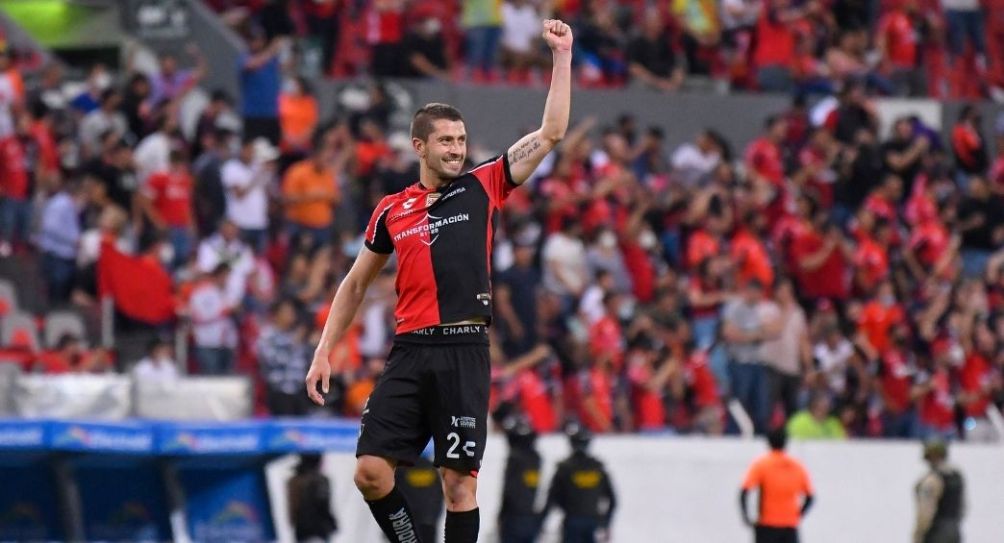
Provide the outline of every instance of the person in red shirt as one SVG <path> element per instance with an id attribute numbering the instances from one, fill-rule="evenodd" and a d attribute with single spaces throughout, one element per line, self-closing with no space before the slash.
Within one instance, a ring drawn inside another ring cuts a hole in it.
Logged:
<path id="1" fill-rule="evenodd" d="M 177 267 L 184 264 L 193 251 L 195 235 L 192 201 L 194 182 L 187 165 L 187 155 L 184 150 L 175 149 L 170 152 L 168 170 L 152 174 L 147 180 L 143 190 L 143 201 L 145 213 L 156 229 L 167 232 L 173 251 L 172 267 Z"/>
<path id="2" fill-rule="evenodd" d="M 981 322 L 976 325 L 973 333 L 974 339 L 966 350 L 965 361 L 958 374 L 959 388 L 958 401 L 966 416 L 965 427 L 965 440 L 995 440 L 996 433 L 987 419 L 987 409 L 991 399 L 1002 390 L 1001 372 L 990 364 L 998 350 L 998 346 L 993 334 L 986 323 Z"/>
<path id="3" fill-rule="evenodd" d="M 888 279 L 880 282 L 875 293 L 875 297 L 862 308 L 858 320 L 858 334 L 866 350 L 870 358 L 877 358 L 882 356 L 893 346 L 890 335 L 894 327 L 905 322 L 905 314 L 902 307 L 898 304 L 892 282 Z"/>
<path id="4" fill-rule="evenodd" d="M 813 225 L 805 230 L 803 234 L 795 239 L 791 249 L 793 262 L 797 263 L 797 276 L 800 296 L 805 299 L 814 300 L 825 298 L 838 301 L 846 300 L 850 293 L 850 282 L 851 276 L 848 264 L 853 261 L 854 255 L 853 249 L 835 224 L 825 222 L 819 227 Z"/>
<path id="5" fill-rule="evenodd" d="M 916 280 L 921 281 L 932 277 L 950 278 L 954 276 L 957 271 L 955 266 L 958 256 L 961 241 L 958 235 L 950 232 L 943 221 L 936 218 L 924 222 L 916 226 L 910 235 L 908 250 L 904 252 L 904 260 L 908 268 Z M 941 215 L 945 217 L 948 211 L 954 214 L 954 209 L 945 206 Z"/>
<path id="6" fill-rule="evenodd" d="M 639 340 L 627 354 L 627 377 L 630 384 L 634 429 L 643 432 L 657 432 L 665 430 L 667 420 L 663 400 L 667 383 L 673 374 L 674 364 L 668 359 L 660 362 L 659 353 L 648 340 Z"/>
<path id="7" fill-rule="evenodd" d="M 785 207 L 788 196 L 785 183 L 784 160 L 782 145 L 785 140 L 788 128 L 786 119 L 780 116 L 771 116 L 766 120 L 763 135 L 749 144 L 744 152 L 744 160 L 755 200 L 760 208 L 766 213 L 769 225 L 775 225 L 786 212 Z"/>
<path id="8" fill-rule="evenodd" d="M 882 356 L 878 367 L 879 375 L 878 388 L 883 403 L 882 418 L 882 428 L 884 437 L 905 438 L 909 439 L 918 436 L 916 414 L 914 407 L 914 384 L 916 369 L 908 350 L 909 332 L 905 325 L 897 326 L 891 346 Z"/>
<path id="9" fill-rule="evenodd" d="M 624 335 L 618 320 L 619 310 L 623 301 L 623 297 L 616 293 L 605 293 L 603 300 L 605 314 L 589 328 L 589 353 L 594 359 L 611 364 L 614 371 L 619 372 L 623 364 L 625 349 Z"/>
<path id="10" fill-rule="evenodd" d="M 918 399 L 918 414 L 920 437 L 924 439 L 939 438 L 947 440 L 954 438 L 957 434 L 955 422 L 955 400 L 952 392 L 952 383 L 949 368 L 949 356 L 952 343 L 939 338 L 931 347 L 933 369 L 920 373 L 913 393 Z"/>
<path id="11" fill-rule="evenodd" d="M 875 291 L 879 283 L 889 278 L 890 274 L 889 256 L 891 251 L 893 231 L 890 223 L 882 219 L 877 219 L 869 232 L 861 232 L 858 237 L 858 243 L 855 249 L 853 260 L 854 271 L 855 275 L 854 280 L 856 292 L 867 295 Z"/>
<path id="12" fill-rule="evenodd" d="M 980 132 L 981 118 L 979 111 L 973 104 L 967 104 L 961 110 L 957 122 L 952 129 L 951 142 L 957 168 L 966 175 L 983 175 L 989 164 L 984 140 Z"/>
<path id="13" fill-rule="evenodd" d="M 757 83 L 760 90 L 768 92 L 789 92 L 792 82 L 789 67 L 795 58 L 795 24 L 807 14 L 805 9 L 794 7 L 790 0 L 764 0 L 767 7 L 760 15 L 756 29 L 756 43 L 752 58 L 757 69 Z"/>
<path id="14" fill-rule="evenodd" d="M 923 70 L 918 69 L 919 63 L 918 44 L 921 32 L 916 0 L 902 0 L 879 19 L 875 43 L 881 55 L 880 69 L 889 77 L 898 95 L 921 96 L 925 94 L 925 82 Z"/>
<path id="15" fill-rule="evenodd" d="M 737 266 L 737 287 L 741 289 L 751 280 L 755 279 L 764 285 L 774 285 L 774 275 L 773 264 L 762 240 L 763 236 L 755 230 L 757 221 L 761 220 L 763 216 L 752 212 L 734 232 L 730 245 L 730 256 Z"/>

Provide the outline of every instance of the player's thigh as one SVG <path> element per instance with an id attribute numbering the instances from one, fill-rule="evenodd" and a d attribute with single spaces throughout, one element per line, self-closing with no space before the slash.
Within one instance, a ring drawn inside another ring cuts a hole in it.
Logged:
<path id="1" fill-rule="evenodd" d="M 427 444 L 431 433 L 428 424 L 422 397 L 422 387 L 425 362 L 422 348 L 410 345 L 394 344 L 383 373 L 379 378 L 363 410 L 356 456 L 370 455 L 391 459 L 406 465 L 413 464 Z"/>
<path id="2" fill-rule="evenodd" d="M 436 465 L 468 474 L 479 470 L 485 447 L 490 376 L 490 365 L 487 345 L 474 344 L 438 347 L 429 353 L 434 358 L 430 361 L 431 379 L 426 393 L 429 404 L 428 420 L 435 442 Z"/>

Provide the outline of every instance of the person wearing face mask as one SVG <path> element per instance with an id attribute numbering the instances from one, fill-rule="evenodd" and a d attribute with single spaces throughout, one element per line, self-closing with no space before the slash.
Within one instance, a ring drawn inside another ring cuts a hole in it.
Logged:
<path id="1" fill-rule="evenodd" d="M 612 229 L 605 227 L 598 232 L 594 242 L 587 251 L 587 261 L 594 274 L 602 271 L 610 274 L 613 281 L 613 289 L 618 292 L 628 293 L 631 289 L 631 278 L 625 266 L 624 260 L 618 245 L 617 237 Z"/>
<path id="2" fill-rule="evenodd" d="M 877 367 L 880 397 L 882 404 L 882 428 L 884 437 L 903 438 L 913 438 L 918 435 L 917 420 L 914 398 L 914 384 L 917 374 L 917 370 L 914 357 L 910 351 L 910 340 L 909 329 L 901 323 L 894 328 L 889 348 L 884 352 Z"/>
<path id="3" fill-rule="evenodd" d="M 402 63 L 401 76 L 412 78 L 433 78 L 445 81 L 450 81 L 452 77 L 448 58 L 446 52 L 446 46 L 441 31 L 441 21 L 430 14 L 419 21 L 405 37 L 403 50 L 409 52 L 406 61 Z"/>
<path id="4" fill-rule="evenodd" d="M 136 379 L 151 382 L 162 382 L 174 380 L 178 377 L 177 365 L 174 359 L 173 350 L 170 343 L 161 337 L 156 337 L 149 342 L 147 349 L 147 355 L 133 367 L 132 374 Z"/>

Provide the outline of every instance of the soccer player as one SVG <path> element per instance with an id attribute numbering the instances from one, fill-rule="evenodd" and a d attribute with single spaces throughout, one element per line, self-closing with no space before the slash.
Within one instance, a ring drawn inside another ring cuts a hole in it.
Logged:
<path id="1" fill-rule="evenodd" d="M 435 463 L 441 470 L 446 508 L 445 543 L 476 542 L 479 529 L 476 479 L 485 446 L 489 384 L 488 325 L 491 315 L 490 268 L 493 233 L 502 205 L 510 192 L 529 177 L 548 152 L 556 146 L 567 130 L 570 101 L 572 31 L 561 20 L 544 20 L 543 37 L 553 54 L 553 72 L 540 129 L 521 138 L 504 154 L 463 173 L 467 141 L 464 123 L 459 111 L 445 104 L 428 104 L 417 111 L 411 125 L 412 145 L 420 160 L 420 180 L 397 194 L 386 196 L 376 208 L 365 233 L 365 245 L 337 292 L 306 380 L 307 393 L 315 403 L 324 404 L 316 385 L 327 394 L 331 369 L 328 356 L 353 319 L 366 290 L 393 252 L 398 253 L 396 335 L 386 366 L 362 414 L 355 481 L 378 524 L 391 541 L 400 543 L 420 541 L 407 503 L 394 485 L 395 466 L 414 463 L 431 436 L 434 441 Z"/>

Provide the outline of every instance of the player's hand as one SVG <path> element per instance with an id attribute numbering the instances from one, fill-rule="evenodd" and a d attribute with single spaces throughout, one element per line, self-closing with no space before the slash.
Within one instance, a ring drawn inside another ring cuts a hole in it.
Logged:
<path id="1" fill-rule="evenodd" d="M 320 381 L 322 394 L 327 394 L 329 391 L 331 371 L 330 364 L 326 356 L 315 354 L 314 358 L 306 377 L 305 384 L 308 397 L 315 403 L 322 406 L 325 404 L 323 395 L 317 391 L 317 385 Z"/>
<path id="2" fill-rule="evenodd" d="M 543 22 L 543 38 L 551 50 L 555 52 L 570 52 L 572 46 L 573 38 L 571 29 L 569 25 L 560 20 L 554 19 L 548 19 Z"/>

